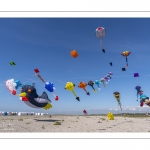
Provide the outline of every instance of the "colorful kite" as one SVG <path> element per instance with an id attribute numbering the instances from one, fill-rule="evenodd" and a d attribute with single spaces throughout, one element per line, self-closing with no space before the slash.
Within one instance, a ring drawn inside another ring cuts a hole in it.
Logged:
<path id="1" fill-rule="evenodd" d="M 87 115 L 87 111 L 85 110 L 83 111 L 84 115 Z"/>
<path id="2" fill-rule="evenodd" d="M 109 81 L 110 78 L 106 76 L 104 78 L 106 82 L 107 85 L 108 83 L 110 80 Z"/>
<path id="3" fill-rule="evenodd" d="M 57 90 L 56 89 L 53 84 L 54 83 L 48 82 L 45 83 L 45 88 L 50 92 L 52 92 L 53 96 L 54 96 L 56 101 L 58 100 L 58 96 L 56 96 L 53 92 L 55 91 L 53 90 Z"/>
<path id="4" fill-rule="evenodd" d="M 16 84 L 14 80 L 14 79 L 10 79 L 6 81 L 6 88 L 14 95 L 16 95 L 16 89 L 15 86 L 16 88 Z"/>
<path id="5" fill-rule="evenodd" d="M 50 92 L 52 92 L 53 96 L 54 96 L 56 101 L 59 99 L 58 96 L 57 96 L 53 93 L 56 88 L 54 86 L 52 82 L 45 82 L 43 78 L 39 75 L 39 70 L 38 69 L 34 69 L 34 72 L 37 74 L 34 74 L 38 77 L 39 77 L 40 80 L 45 83 L 44 87 Z"/>
<path id="6" fill-rule="evenodd" d="M 67 82 L 65 88 L 67 90 L 71 91 L 75 96 L 78 101 L 80 101 L 79 97 L 75 94 L 74 90 L 75 84 L 74 84 L 71 82 Z"/>
<path id="7" fill-rule="evenodd" d="M 150 102 L 149 97 L 148 97 L 144 94 L 143 93 L 142 89 L 141 91 L 140 89 L 138 94 L 140 95 L 140 104 L 141 108 L 144 104 L 144 103 L 150 107 Z"/>
<path id="8" fill-rule="evenodd" d="M 112 113 L 110 112 L 109 111 L 107 115 L 109 121 L 110 120 L 114 120 L 114 117 Z"/>
<path id="9" fill-rule="evenodd" d="M 103 47 L 102 40 L 106 33 L 106 29 L 102 27 L 98 27 L 96 30 L 96 37 L 100 40 L 100 44 L 102 48 L 102 50 L 105 54 L 105 49 Z"/>
<path id="10" fill-rule="evenodd" d="M 110 72 L 103 78 L 106 80 L 106 84 L 109 82 L 112 77 L 110 77 L 114 74 L 111 72 Z"/>
<path id="11" fill-rule="evenodd" d="M 111 72 L 107 73 L 111 76 L 114 74 Z"/>
<path id="12" fill-rule="evenodd" d="M 106 87 L 105 80 L 106 79 L 102 78 L 101 77 L 100 82 L 103 83 L 103 86 Z"/>
<path id="13" fill-rule="evenodd" d="M 39 70 L 38 69 L 34 69 L 34 72 L 37 74 L 34 74 L 38 77 L 39 77 L 40 80 L 45 83 L 44 79 L 39 75 Z"/>
<path id="14" fill-rule="evenodd" d="M 94 88 L 94 86 L 93 88 L 94 83 L 91 79 L 88 83 L 88 85 L 92 87 L 95 93 L 96 92 L 97 92 Z"/>
<path id="15" fill-rule="evenodd" d="M 120 93 L 116 91 L 117 92 L 112 93 L 114 94 L 114 96 L 118 102 L 118 106 L 120 106 L 121 111 L 122 111 L 120 99 L 121 98 Z"/>
<path id="16" fill-rule="evenodd" d="M 138 100 L 138 95 L 141 89 L 141 87 L 140 86 L 136 86 L 135 88 L 137 91 L 137 102 Z"/>
<path id="17" fill-rule="evenodd" d="M 41 96 L 38 95 L 36 91 L 35 86 L 28 85 L 24 85 L 21 90 L 21 93 L 19 95 L 21 100 L 27 105 L 34 108 L 42 108 L 46 110 L 52 108 L 52 105 L 49 103 L 51 103 L 51 99 L 50 101 L 46 92 L 43 92 Z"/>
<path id="18" fill-rule="evenodd" d="M 71 56 L 75 58 L 78 57 L 78 54 L 76 50 L 72 50 L 70 53 Z"/>
<path id="19" fill-rule="evenodd" d="M 128 68 L 128 61 L 127 57 L 129 56 L 131 52 L 127 51 L 125 51 L 121 53 L 125 58 L 126 56 L 126 68 Z"/>
<path id="20" fill-rule="evenodd" d="M 8 79 L 6 82 L 6 88 L 14 95 L 16 95 L 16 91 L 18 88 L 23 86 L 20 81 L 21 80 L 16 80 L 16 81 L 13 79 Z"/>
<path id="21" fill-rule="evenodd" d="M 95 83 L 98 87 L 99 92 L 100 90 L 101 89 L 99 85 L 102 83 L 98 80 L 95 80 L 94 83 L 94 85 Z"/>
<path id="22" fill-rule="evenodd" d="M 88 93 L 86 89 L 87 84 L 84 82 L 80 82 L 78 86 L 78 87 L 83 89 L 86 93 L 88 95 L 90 95 L 89 91 Z"/>
<path id="23" fill-rule="evenodd" d="M 10 65 L 15 66 L 16 64 L 14 62 L 10 62 Z"/>

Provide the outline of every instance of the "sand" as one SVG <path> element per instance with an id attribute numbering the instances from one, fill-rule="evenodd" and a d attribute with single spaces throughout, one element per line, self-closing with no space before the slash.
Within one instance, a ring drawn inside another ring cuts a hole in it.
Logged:
<path id="1" fill-rule="evenodd" d="M 57 116 L 52 116 L 50 119 L 50 116 L 0 116 L 0 132 L 66 132 L 64 133 L 71 132 L 109 132 L 150 132 L 150 117 L 140 117 L 136 118 L 132 117 L 117 117 L 116 116 L 114 120 L 108 120 L 107 116 L 59 116 L 55 115 Z M 60 121 L 61 125 L 55 125 L 53 124 Z"/>

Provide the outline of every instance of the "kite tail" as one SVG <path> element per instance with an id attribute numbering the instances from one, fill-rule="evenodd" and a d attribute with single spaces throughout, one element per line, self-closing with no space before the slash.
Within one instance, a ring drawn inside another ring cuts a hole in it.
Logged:
<path id="1" fill-rule="evenodd" d="M 126 68 L 128 68 L 128 60 L 126 56 Z"/>
<path id="2" fill-rule="evenodd" d="M 84 91 L 87 93 L 86 89 L 84 87 Z"/>
<path id="3" fill-rule="evenodd" d="M 103 81 L 103 86 L 106 87 L 106 85 Z"/>
<path id="4" fill-rule="evenodd" d="M 122 109 L 121 104 L 119 99 L 118 101 L 118 106 L 119 104 L 121 111 Z"/>
<path id="5" fill-rule="evenodd" d="M 100 38 L 100 44 L 103 50 L 102 39 L 103 38 Z"/>
<path id="6" fill-rule="evenodd" d="M 56 96 L 52 91 L 53 96 L 56 97 Z"/>
<path id="7" fill-rule="evenodd" d="M 93 86 L 92 87 L 94 91 L 95 93 L 96 91 Z"/>
<path id="8" fill-rule="evenodd" d="M 73 90 L 71 91 L 75 96 L 76 98 L 77 96 Z"/>
<path id="9" fill-rule="evenodd" d="M 44 79 L 38 74 L 36 74 L 39 78 L 40 79 L 45 83 Z"/>
<path id="10" fill-rule="evenodd" d="M 100 91 L 101 88 L 100 88 L 98 84 L 98 90 Z"/>

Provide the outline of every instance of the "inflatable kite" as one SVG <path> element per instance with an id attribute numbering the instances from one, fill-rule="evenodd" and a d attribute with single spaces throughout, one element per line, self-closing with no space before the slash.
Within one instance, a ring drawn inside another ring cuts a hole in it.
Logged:
<path id="1" fill-rule="evenodd" d="M 109 81 L 110 78 L 106 76 L 104 78 L 106 82 L 107 85 L 108 83 L 110 80 Z"/>
<path id="2" fill-rule="evenodd" d="M 88 95 L 90 95 L 89 91 L 88 93 L 86 89 L 87 84 L 83 82 L 80 82 L 78 86 L 78 87 L 83 89 L 86 93 Z"/>
<path id="3" fill-rule="evenodd" d="M 18 88 L 23 86 L 20 81 L 21 80 L 16 80 L 16 81 L 13 79 L 8 79 L 6 82 L 6 88 L 14 95 L 16 95 L 16 91 Z"/>
<path id="4" fill-rule="evenodd" d="M 100 44 L 102 48 L 102 50 L 105 54 L 105 49 L 103 47 L 102 40 L 106 33 L 106 29 L 102 27 L 98 27 L 96 30 L 96 37 L 100 40 Z"/>
<path id="5" fill-rule="evenodd" d="M 140 104 L 141 108 L 144 104 L 144 103 L 150 107 L 150 102 L 149 97 L 148 97 L 144 94 L 143 93 L 142 89 L 141 91 L 140 89 L 138 93 L 140 96 Z"/>
<path id="6" fill-rule="evenodd" d="M 131 52 L 127 51 L 125 51 L 121 53 L 125 58 L 126 56 L 126 68 L 128 68 L 128 61 L 127 57 L 129 56 Z"/>
<path id="7" fill-rule="evenodd" d="M 114 117 L 112 113 L 110 112 L 109 111 L 107 115 L 109 121 L 110 120 L 114 120 Z"/>
<path id="8" fill-rule="evenodd" d="M 111 76 L 114 74 L 111 72 L 110 72 L 106 75 L 110 75 L 109 76 L 111 80 Z"/>
<path id="9" fill-rule="evenodd" d="M 94 82 L 90 80 L 88 83 L 88 85 L 92 87 L 94 91 L 94 92 L 98 92 L 94 89 L 93 84 L 94 86 Z"/>
<path id="10" fill-rule="evenodd" d="M 54 87 L 53 83 L 49 82 L 46 82 L 45 84 L 45 88 L 50 92 L 52 92 L 53 96 L 54 96 L 56 101 L 58 100 L 58 96 L 57 96 L 53 93 L 56 88 Z"/>
<path id="11" fill-rule="evenodd" d="M 103 78 L 106 80 L 106 84 L 109 82 L 112 77 L 111 76 L 113 75 L 112 72 L 110 72 Z"/>
<path id="12" fill-rule="evenodd" d="M 43 78 L 39 75 L 39 70 L 38 69 L 34 69 L 34 72 L 37 74 L 34 74 L 38 77 L 39 77 L 40 80 L 45 83 L 44 87 L 50 92 L 52 92 L 53 96 L 54 96 L 56 101 L 59 99 L 58 96 L 57 96 L 53 93 L 56 88 L 54 86 L 52 82 L 45 82 Z"/>
<path id="13" fill-rule="evenodd" d="M 103 83 L 103 86 L 106 87 L 105 80 L 106 79 L 102 78 L 101 77 L 100 82 Z"/>
<path id="14" fill-rule="evenodd" d="M 95 80 L 94 83 L 94 85 L 95 83 L 98 87 L 99 92 L 100 90 L 101 89 L 99 85 L 102 83 L 98 80 Z"/>
<path id="15" fill-rule="evenodd" d="M 38 69 L 34 69 L 34 72 L 37 74 L 35 74 L 41 81 L 45 83 L 44 79 L 39 75 L 39 70 Z"/>
<path id="16" fill-rule="evenodd" d="M 78 101 L 80 101 L 79 97 L 75 94 L 74 90 L 75 84 L 74 84 L 71 82 L 67 82 L 65 86 L 65 89 L 71 91 L 75 96 Z"/>
<path id="17" fill-rule="evenodd" d="M 71 56 L 75 58 L 78 57 L 78 54 L 76 50 L 72 50 L 70 53 Z"/>
<path id="18" fill-rule="evenodd" d="M 87 111 L 85 110 L 83 111 L 84 115 L 87 115 Z"/>
<path id="19" fill-rule="evenodd" d="M 10 65 L 15 66 L 16 64 L 14 62 L 10 62 Z"/>
<path id="20" fill-rule="evenodd" d="M 21 89 L 21 93 L 19 95 L 21 100 L 27 105 L 33 108 L 42 108 L 46 110 L 52 108 L 52 105 L 49 103 L 51 103 L 51 99 L 50 101 L 46 92 L 43 92 L 41 96 L 38 95 L 34 86 L 28 85 L 24 85 Z"/>
<path id="21" fill-rule="evenodd" d="M 16 88 L 16 84 L 14 80 L 14 79 L 10 79 L 6 81 L 6 88 L 14 95 L 16 95 L 16 89 L 15 86 Z"/>
<path id="22" fill-rule="evenodd" d="M 112 93 L 114 94 L 114 96 L 118 102 L 118 106 L 120 106 L 121 111 L 122 111 L 120 99 L 121 98 L 120 93 L 116 91 L 117 92 Z"/>
<path id="23" fill-rule="evenodd" d="M 138 95 L 141 89 L 141 87 L 140 86 L 136 86 L 135 88 L 137 91 L 137 102 L 138 100 Z"/>

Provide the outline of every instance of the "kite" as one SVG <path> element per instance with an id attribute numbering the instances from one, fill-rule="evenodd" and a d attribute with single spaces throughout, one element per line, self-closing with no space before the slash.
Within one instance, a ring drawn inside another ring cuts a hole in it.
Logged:
<path id="1" fill-rule="evenodd" d="M 45 83 L 44 87 L 50 92 L 52 92 L 53 96 L 54 96 L 56 101 L 59 99 L 58 96 L 57 96 L 53 93 L 56 88 L 54 86 L 52 82 L 45 82 L 43 78 L 39 75 L 39 70 L 38 69 L 34 69 L 34 71 L 36 74 L 35 75 L 39 77 L 41 81 Z"/>
<path id="2" fill-rule="evenodd" d="M 34 69 L 34 72 L 37 74 L 34 74 L 38 77 L 39 77 L 40 80 L 45 83 L 44 79 L 38 74 L 39 72 L 39 70 L 38 69 Z"/>
<path id="3" fill-rule="evenodd" d="M 109 77 L 105 76 L 104 78 L 106 82 L 106 85 L 110 80 L 109 81 L 110 78 Z"/>
<path id="4" fill-rule="evenodd" d="M 6 81 L 6 88 L 14 95 L 16 95 L 16 84 L 14 80 L 15 79 L 10 79 Z"/>
<path id="5" fill-rule="evenodd" d="M 101 89 L 99 85 L 102 83 L 98 80 L 96 80 L 95 79 L 94 84 L 97 84 L 98 88 L 99 92 L 100 90 Z"/>
<path id="6" fill-rule="evenodd" d="M 109 82 L 112 77 L 111 76 L 113 75 L 112 72 L 110 72 L 103 78 L 108 82 L 106 84 Z"/>
<path id="7" fill-rule="evenodd" d="M 110 62 L 111 67 L 112 66 L 112 62 Z"/>
<path id="8" fill-rule="evenodd" d="M 94 92 L 98 92 L 94 89 L 93 84 L 94 86 L 94 82 L 90 80 L 88 83 L 88 85 L 92 87 L 94 91 Z"/>
<path id="9" fill-rule="evenodd" d="M 136 86 L 135 88 L 137 91 L 137 102 L 138 100 L 138 95 L 141 89 L 141 87 L 140 86 Z"/>
<path id="10" fill-rule="evenodd" d="M 128 61 L 127 57 L 129 56 L 131 52 L 127 51 L 125 51 L 121 53 L 125 58 L 126 56 L 126 68 L 128 68 Z"/>
<path id="11" fill-rule="evenodd" d="M 71 91 L 75 96 L 78 101 L 80 101 L 79 97 L 75 94 L 74 90 L 75 84 L 74 84 L 71 82 L 67 82 L 65 86 L 65 89 Z"/>
<path id="12" fill-rule="evenodd" d="M 118 102 L 118 106 L 120 106 L 121 111 L 122 111 L 120 99 L 121 98 L 120 93 L 116 91 L 117 92 L 112 93 L 114 94 L 114 96 Z"/>
<path id="13" fill-rule="evenodd" d="M 96 37 L 100 40 L 100 44 L 102 48 L 102 50 L 105 54 L 105 49 L 103 47 L 102 40 L 106 33 L 106 29 L 103 27 L 98 27 L 96 30 Z"/>
<path id="14" fill-rule="evenodd" d="M 24 85 L 21 90 L 21 93 L 19 95 L 21 100 L 27 105 L 34 108 L 42 108 L 46 110 L 52 108 L 52 105 L 49 103 L 51 103 L 51 99 L 50 101 L 46 92 L 43 92 L 41 96 L 38 95 L 36 91 L 35 86 L 29 85 Z"/>
<path id="15" fill-rule="evenodd" d="M 109 111 L 107 115 L 109 121 L 110 120 L 114 120 L 114 117 L 112 113 L 110 112 Z"/>
<path id="16" fill-rule="evenodd" d="M 134 73 L 134 77 L 139 77 L 139 74 L 138 73 Z"/>
<path id="17" fill-rule="evenodd" d="M 150 102 L 149 97 L 148 97 L 144 94 L 143 93 L 142 89 L 141 91 L 140 89 L 138 94 L 140 95 L 140 104 L 141 108 L 144 104 L 144 103 L 150 107 Z"/>
<path id="18" fill-rule="evenodd" d="M 6 82 L 6 88 L 14 95 L 16 95 L 16 91 L 18 88 L 23 86 L 20 81 L 21 80 L 16 80 L 16 81 L 13 79 L 8 79 Z"/>
<path id="19" fill-rule="evenodd" d="M 74 58 L 78 57 L 78 54 L 76 50 L 72 50 L 70 53 L 73 58 L 74 56 Z"/>
<path id="20" fill-rule="evenodd" d="M 85 110 L 83 111 L 84 115 L 87 115 L 87 111 Z"/>
<path id="21" fill-rule="evenodd" d="M 103 86 L 106 87 L 105 80 L 106 79 L 102 78 L 101 77 L 100 82 L 103 83 Z"/>
<path id="22" fill-rule="evenodd" d="M 15 66 L 16 64 L 14 62 L 10 62 L 10 65 Z"/>
<path id="23" fill-rule="evenodd" d="M 107 73 L 111 76 L 114 74 L 111 72 Z"/>
<path id="24" fill-rule="evenodd" d="M 80 82 L 78 86 L 78 87 L 83 89 L 85 91 L 87 95 L 90 95 L 90 93 L 86 91 L 86 88 L 87 84 L 83 82 Z"/>
<path id="25" fill-rule="evenodd" d="M 126 71 L 126 69 L 124 68 L 122 68 L 122 71 Z"/>
<path id="26" fill-rule="evenodd" d="M 48 82 L 46 82 L 45 85 L 45 87 L 48 91 L 53 93 L 53 94 L 53 97 L 54 95 L 56 102 L 58 100 L 58 96 L 56 96 L 53 92 L 54 92 L 55 88 L 56 89 L 53 84 L 54 83 Z"/>

